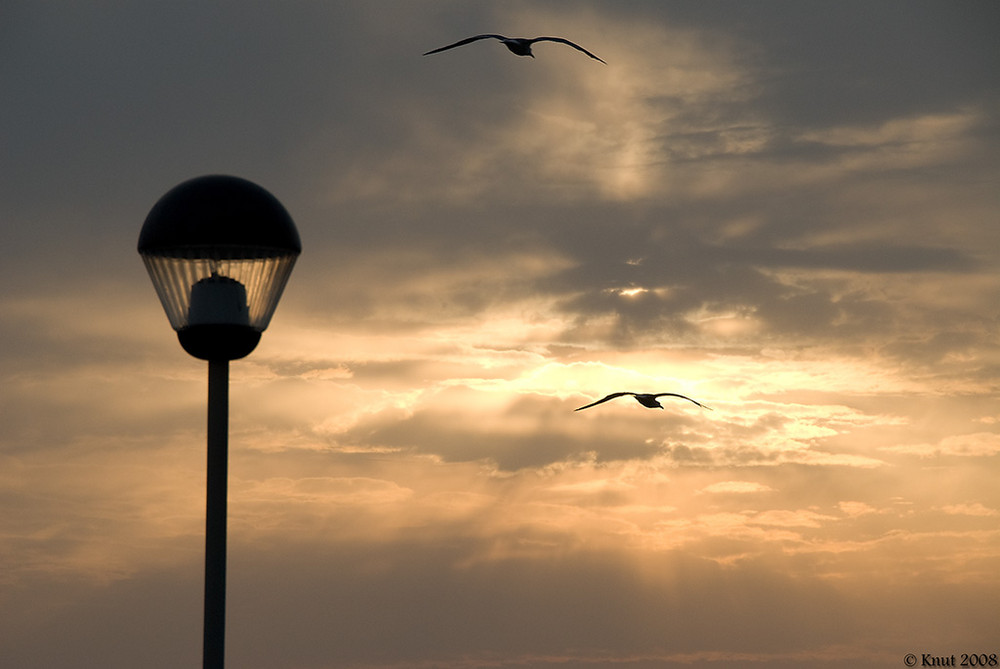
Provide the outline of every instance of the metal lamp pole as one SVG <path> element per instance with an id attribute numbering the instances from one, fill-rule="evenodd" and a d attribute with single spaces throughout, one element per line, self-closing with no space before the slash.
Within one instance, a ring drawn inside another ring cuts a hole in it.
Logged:
<path id="1" fill-rule="evenodd" d="M 231 176 L 211 175 L 186 181 L 167 192 L 147 215 L 137 245 L 162 304 L 183 348 L 191 355 L 208 362 L 207 467 L 203 669 L 224 668 L 227 541 L 229 361 L 244 357 L 254 350 L 268 324 L 301 249 L 298 233 L 287 211 L 268 191 L 248 181 Z"/>
<path id="2" fill-rule="evenodd" d="M 208 361 L 207 477 L 206 508 L 205 569 L 203 653 L 203 669 L 223 668 L 224 663 L 227 543 L 228 451 L 229 360 L 224 359 Z"/>

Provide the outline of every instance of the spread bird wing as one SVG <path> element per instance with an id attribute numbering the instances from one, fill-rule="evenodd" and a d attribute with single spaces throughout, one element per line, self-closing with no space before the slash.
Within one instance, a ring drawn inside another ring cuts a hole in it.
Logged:
<path id="1" fill-rule="evenodd" d="M 666 396 L 675 397 L 683 399 L 693 403 L 698 406 L 704 409 L 713 410 L 707 406 L 702 404 L 691 398 L 680 394 L 674 393 L 659 393 L 652 396 L 655 398 Z"/>
<path id="2" fill-rule="evenodd" d="M 507 39 L 504 36 L 495 34 L 481 34 L 461 40 L 455 43 L 429 51 L 422 55 L 429 55 L 467 44 L 478 40 L 491 38 L 501 40 Z"/>
<path id="3" fill-rule="evenodd" d="M 532 43 L 540 41 L 551 41 L 565 44 L 574 48 L 584 53 L 593 59 L 597 60 L 607 65 L 607 62 L 580 46 L 566 39 L 558 37 L 537 37 L 531 40 Z"/>
<path id="4" fill-rule="evenodd" d="M 592 407 L 615 398 L 620 397 L 626 395 L 635 395 L 635 393 L 629 392 L 618 392 L 610 394 L 603 398 L 590 404 L 580 407 L 573 411 L 577 411 Z"/>

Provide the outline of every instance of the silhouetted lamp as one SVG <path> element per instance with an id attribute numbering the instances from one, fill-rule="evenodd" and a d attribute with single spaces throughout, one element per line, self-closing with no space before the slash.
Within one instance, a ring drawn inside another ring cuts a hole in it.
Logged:
<path id="1" fill-rule="evenodd" d="M 287 211 L 270 193 L 255 184 L 237 177 L 213 175 L 188 180 L 167 192 L 151 209 L 140 232 L 138 248 L 166 313 L 186 352 L 209 363 L 208 398 L 205 593 L 203 668 L 220 669 L 224 666 L 227 496 L 228 492 L 228 392 L 229 362 L 252 353 L 270 321 L 301 248 L 298 233 Z"/>
<path id="2" fill-rule="evenodd" d="M 186 352 L 204 360 L 241 358 L 252 352 L 269 323 L 302 245 L 291 217 L 277 199 L 262 188 L 246 180 L 228 176 L 204 176 L 183 183 L 168 191 L 148 213 L 137 245 L 169 320 Z"/>

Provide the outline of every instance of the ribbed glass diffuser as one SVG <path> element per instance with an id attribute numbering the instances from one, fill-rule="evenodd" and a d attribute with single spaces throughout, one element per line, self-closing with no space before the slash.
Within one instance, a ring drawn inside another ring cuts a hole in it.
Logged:
<path id="1" fill-rule="evenodd" d="M 204 249 L 189 249 L 185 255 L 144 255 L 143 259 L 171 325 L 176 331 L 193 324 L 227 323 L 247 325 L 262 333 L 268 326 L 295 263 L 296 255 L 276 255 L 273 250 L 257 249 L 221 249 L 207 254 Z M 230 257 L 238 253 L 245 257 Z M 242 291 L 236 288 L 237 284 L 242 286 Z"/>

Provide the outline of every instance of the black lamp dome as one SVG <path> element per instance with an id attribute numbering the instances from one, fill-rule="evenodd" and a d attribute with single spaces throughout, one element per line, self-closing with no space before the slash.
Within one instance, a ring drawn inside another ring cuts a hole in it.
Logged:
<path id="1" fill-rule="evenodd" d="M 271 249 L 279 253 L 301 253 L 301 243 L 296 227 L 285 208 L 271 193 L 254 183 L 238 177 L 222 175 L 208 175 L 186 181 L 174 187 L 158 200 L 147 216 L 141 231 L 138 243 L 139 254 L 169 252 L 178 248 L 201 247 L 225 247 L 230 246 Z"/>

